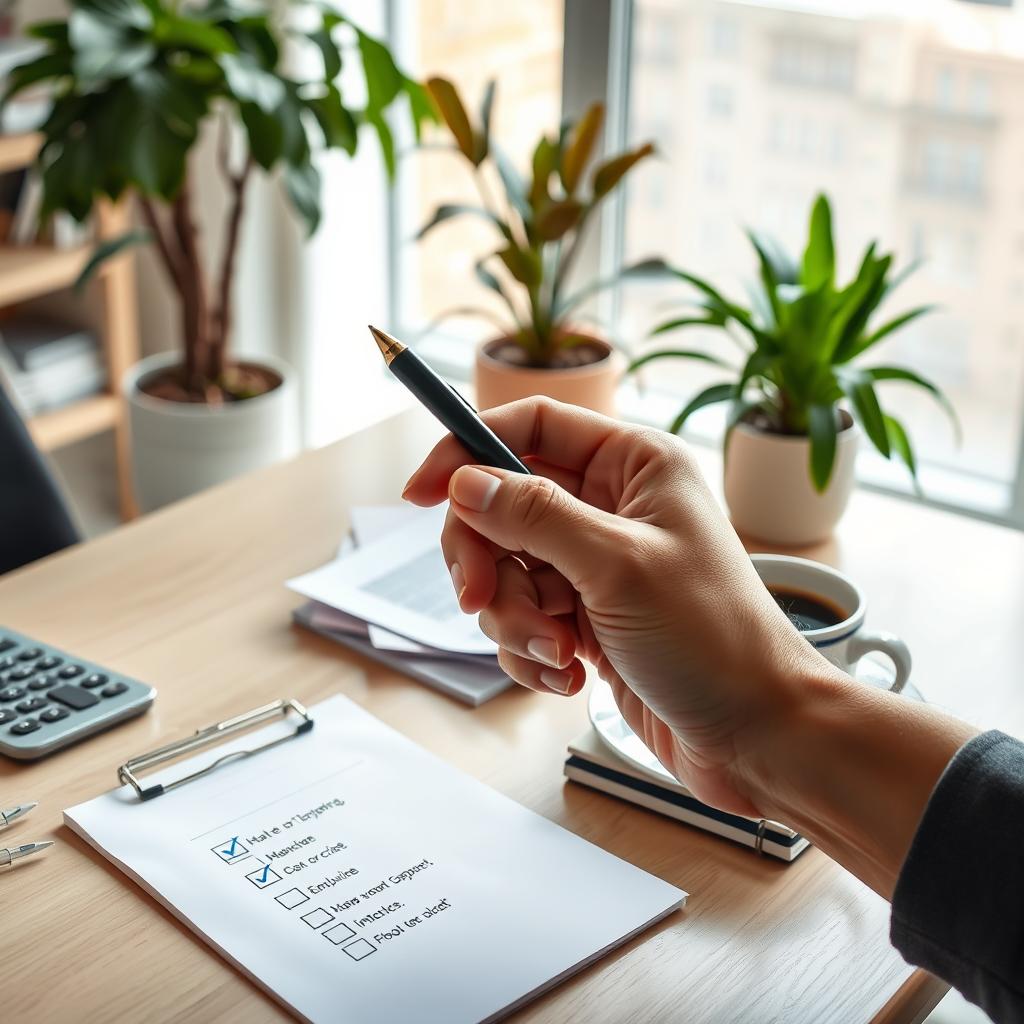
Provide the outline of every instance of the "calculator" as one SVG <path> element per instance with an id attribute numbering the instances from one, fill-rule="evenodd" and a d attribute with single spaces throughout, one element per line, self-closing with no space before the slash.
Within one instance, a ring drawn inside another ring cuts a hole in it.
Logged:
<path id="1" fill-rule="evenodd" d="M 120 722 L 143 713 L 157 696 L 154 688 L 92 662 L 0 626 L 0 753 L 18 759 L 28 760 L 42 757 Z"/>

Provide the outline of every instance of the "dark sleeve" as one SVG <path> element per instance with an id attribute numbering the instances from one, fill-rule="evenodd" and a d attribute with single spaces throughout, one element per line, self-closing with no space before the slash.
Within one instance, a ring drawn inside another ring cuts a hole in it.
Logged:
<path id="1" fill-rule="evenodd" d="M 56 484 L 20 417 L 0 383 L 0 574 L 77 542 L 78 536 Z"/>
<path id="2" fill-rule="evenodd" d="M 903 958 L 945 980 L 984 1010 L 998 1024 L 1024 1021 L 1024 743 L 992 730 L 967 743 L 953 758 L 933 792 L 898 879 L 892 903 L 891 940 Z"/>

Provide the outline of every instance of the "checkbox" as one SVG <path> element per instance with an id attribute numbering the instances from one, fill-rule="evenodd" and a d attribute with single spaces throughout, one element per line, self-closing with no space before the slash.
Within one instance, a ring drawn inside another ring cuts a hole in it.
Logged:
<path id="1" fill-rule="evenodd" d="M 302 920 L 313 929 L 319 929 L 324 925 L 335 919 L 334 915 L 322 908 L 318 908 L 310 912 L 301 916 Z"/>
<path id="2" fill-rule="evenodd" d="M 274 871 L 269 864 L 257 870 L 246 874 L 246 878 L 250 880 L 257 888 L 262 889 L 270 886 L 281 880 L 281 876 Z"/>
<path id="3" fill-rule="evenodd" d="M 363 959 L 376 951 L 376 947 L 368 940 L 361 938 L 343 947 L 344 952 L 352 959 L 358 961 Z"/>
<path id="4" fill-rule="evenodd" d="M 356 934 L 352 928 L 345 924 L 341 923 L 320 933 L 335 945 L 340 945 L 346 942 Z"/>
<path id="5" fill-rule="evenodd" d="M 238 836 L 230 837 L 210 849 L 224 862 L 230 864 L 242 859 L 249 855 L 249 851 L 248 847 L 244 845 Z"/>
<path id="6" fill-rule="evenodd" d="M 297 888 L 293 888 L 274 898 L 286 909 L 291 910 L 308 901 L 310 897 Z"/>

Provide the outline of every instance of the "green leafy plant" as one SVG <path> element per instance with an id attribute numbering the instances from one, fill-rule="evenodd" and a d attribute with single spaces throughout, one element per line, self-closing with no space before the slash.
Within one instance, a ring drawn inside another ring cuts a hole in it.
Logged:
<path id="1" fill-rule="evenodd" d="M 394 170 L 394 145 L 384 112 L 401 96 L 406 97 L 415 127 L 435 116 L 425 89 L 398 70 L 387 48 L 339 13 L 319 3 L 288 3 L 277 21 L 264 10 L 232 0 L 73 0 L 68 19 L 37 24 L 29 32 L 47 44 L 47 52 L 12 72 L 4 100 L 42 81 L 52 86 L 53 108 L 44 125 L 39 162 L 43 186 L 42 217 L 63 210 L 82 221 L 100 196 L 116 201 L 129 192 L 136 195 L 146 229 L 106 243 L 96 253 L 89 270 L 127 245 L 151 240 L 180 299 L 184 356 L 181 383 L 186 398 L 219 401 L 246 396 L 224 356 L 232 325 L 232 286 L 247 189 L 254 170 L 280 171 L 291 204 L 312 234 L 320 220 L 320 178 L 314 162 L 317 148 L 337 148 L 354 155 L 362 123 L 375 129 L 389 174 Z M 219 162 L 229 193 L 220 265 L 209 281 L 194 208 L 195 172 L 188 160 L 206 120 L 221 117 Z M 354 51 L 366 79 L 366 103 L 357 108 L 346 103 L 336 81 L 346 58 Z M 282 52 L 286 43 L 319 52 L 318 73 L 296 79 L 285 73 Z M 232 159 L 231 133 L 244 140 L 245 153 Z"/>
<path id="2" fill-rule="evenodd" d="M 495 98 L 495 82 L 488 84 L 476 124 L 472 122 L 454 84 L 436 76 L 425 83 L 453 140 L 453 148 L 469 162 L 483 205 L 452 203 L 441 204 L 416 236 L 421 239 L 445 222 L 464 215 L 481 218 L 493 227 L 500 239 L 499 246 L 474 264 L 477 280 L 501 299 L 509 315 L 509 322 L 498 321 L 503 333 L 521 347 L 530 365 L 549 367 L 561 351 L 589 340 L 572 326 L 584 301 L 624 276 L 638 276 L 653 268 L 652 260 L 635 265 L 612 278 L 569 290 L 570 273 L 578 256 L 585 231 L 596 211 L 638 163 L 655 152 L 650 143 L 605 159 L 596 159 L 604 120 L 604 106 L 596 102 L 576 122 L 564 122 L 557 137 L 543 135 L 533 151 L 527 180 L 491 138 L 491 121 Z M 475 307 L 460 307 L 444 315 L 471 315 L 493 319 L 492 311 Z M 504 192 L 500 205 L 494 198 L 491 182 L 496 179 Z"/>
<path id="3" fill-rule="evenodd" d="M 753 288 L 750 309 L 731 300 L 703 279 L 682 270 L 666 267 L 667 272 L 697 290 L 695 309 L 655 327 L 652 337 L 696 326 L 718 328 L 740 347 L 743 362 L 738 366 L 710 352 L 684 349 L 659 350 L 641 356 L 629 366 L 632 372 L 661 359 L 691 359 L 731 369 L 737 379 L 711 385 L 692 398 L 668 428 L 677 433 L 695 411 L 715 403 L 730 402 L 727 433 L 743 421 L 770 432 L 810 437 L 810 475 L 817 491 L 825 490 L 833 469 L 838 432 L 842 428 L 841 403 L 846 403 L 874 447 L 887 458 L 900 457 L 916 481 L 916 459 L 907 432 L 899 420 L 882 410 L 874 387 L 881 382 L 900 381 L 924 389 L 942 405 L 959 431 L 954 409 L 939 388 L 910 369 L 886 365 L 853 365 L 868 351 L 901 328 L 934 309 L 930 306 L 917 307 L 877 325 L 871 323 L 880 305 L 916 267 L 892 275 L 893 254 L 878 254 L 876 242 L 869 245 L 852 282 L 837 285 L 831 211 L 827 198 L 820 194 L 813 205 L 806 248 L 799 263 L 790 259 L 774 241 L 747 231 L 759 263 L 759 280 Z"/>

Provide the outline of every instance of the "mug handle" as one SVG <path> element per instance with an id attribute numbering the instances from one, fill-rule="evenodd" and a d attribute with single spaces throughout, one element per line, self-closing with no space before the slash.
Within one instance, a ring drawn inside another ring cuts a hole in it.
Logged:
<path id="1" fill-rule="evenodd" d="M 889 688 L 892 693 L 901 693 L 910 677 L 912 661 L 908 646 L 898 637 L 888 632 L 858 632 L 848 640 L 847 653 L 849 662 L 854 668 L 866 654 L 875 651 L 885 654 L 893 663 L 896 673 L 894 681 Z"/>

